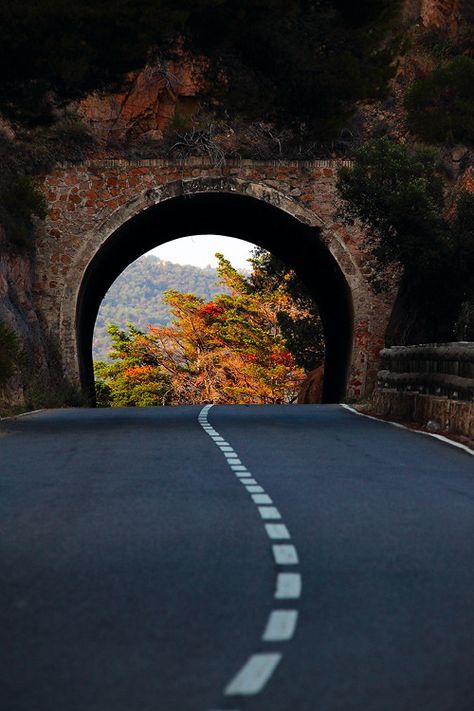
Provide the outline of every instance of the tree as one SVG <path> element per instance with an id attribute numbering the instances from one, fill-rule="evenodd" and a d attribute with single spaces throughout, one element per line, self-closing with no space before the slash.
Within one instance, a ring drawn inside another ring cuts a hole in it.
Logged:
<path id="1" fill-rule="evenodd" d="M 293 270 L 274 255 L 260 248 L 256 248 L 253 255 L 251 280 L 252 286 L 256 291 L 269 294 L 278 302 L 277 322 L 287 346 L 295 359 L 295 362 L 307 372 L 311 371 L 323 363 L 325 346 L 322 326 L 317 305 L 308 290 Z"/>
<path id="2" fill-rule="evenodd" d="M 407 119 L 410 129 L 423 140 L 432 143 L 456 142 L 474 146 L 474 58 L 460 55 L 447 64 L 437 68 L 427 76 L 414 82 L 406 96 Z"/>
<path id="3" fill-rule="evenodd" d="M 151 356 L 145 335 L 131 324 L 128 325 L 128 332 L 110 323 L 108 330 L 112 340 L 111 356 L 114 362 L 110 364 L 99 362 L 95 363 L 96 381 L 96 393 L 99 406 L 127 407 L 132 406 L 159 406 L 171 403 L 171 385 L 169 376 L 161 368 L 159 363 Z"/>
<path id="4" fill-rule="evenodd" d="M 292 126 L 299 136 L 325 142 L 336 138 L 359 100 L 383 97 L 387 91 L 388 81 L 394 72 L 394 57 L 399 45 L 396 29 L 401 3 L 382 0 L 364 0 L 355 4 L 346 0 L 246 0 L 238 3 L 233 0 L 224 0 L 191 15 L 188 25 L 191 44 L 211 57 L 214 74 L 213 85 L 222 91 L 217 97 L 223 104 L 228 116 L 242 115 L 252 120 L 273 122 L 285 127 Z"/>
<path id="5" fill-rule="evenodd" d="M 0 102 L 3 112 L 16 121 L 27 123 L 52 120 L 55 104 L 77 98 L 88 92 L 122 81 L 126 72 L 144 66 L 153 46 L 162 45 L 165 49 L 168 42 L 182 26 L 189 13 L 183 5 L 165 0 L 103 0 L 99 3 L 89 0 L 69 4 L 61 0 L 17 0 L 0 4 L 0 65 L 2 69 L 0 83 Z"/>
<path id="6" fill-rule="evenodd" d="M 171 290 L 166 293 L 164 298 L 172 313 L 172 325 L 167 327 L 149 327 L 145 334 L 129 324 L 128 334 L 114 326 L 108 326 L 113 339 L 112 365 L 100 364 L 96 369 L 97 377 L 101 381 L 100 390 L 111 405 L 124 404 L 124 398 L 131 404 L 139 404 L 135 388 L 138 377 L 142 396 L 146 385 L 155 379 L 168 386 L 167 399 L 152 404 L 183 404 L 208 402 L 231 403 L 279 403 L 293 401 L 306 374 L 289 349 L 277 319 L 283 305 L 288 309 L 288 297 L 282 290 L 262 287 L 262 273 L 258 279 L 242 275 L 221 255 L 217 255 L 219 259 L 218 270 L 220 281 L 230 292 L 220 294 L 207 301 L 194 295 Z"/>
<path id="7" fill-rule="evenodd" d="M 436 152 L 426 148 L 411 148 L 383 138 L 371 142 L 357 152 L 353 168 L 341 168 L 338 180 L 338 188 L 345 201 L 345 219 L 359 219 L 367 230 L 369 248 L 372 254 L 375 272 L 373 282 L 376 289 L 387 287 L 387 269 L 400 268 L 402 275 L 399 296 L 403 307 L 397 333 L 390 336 L 397 343 L 433 340 L 444 340 L 452 338 L 454 324 L 465 295 L 472 290 L 474 267 L 474 196 L 466 193 L 459 196 L 453 218 L 447 218 L 441 167 Z"/>
<path id="8" fill-rule="evenodd" d="M 220 93 L 211 97 L 215 106 L 218 98 L 223 113 L 243 115 L 252 120 L 290 122 L 300 131 L 304 130 L 322 140 L 336 136 L 358 100 L 383 96 L 394 70 L 393 59 L 397 45 L 393 34 L 401 4 L 399 0 L 363 0 L 355 6 L 346 0 L 182 0 L 103 0 L 99 3 L 88 0 L 68 4 L 61 0 L 17 0 L 0 6 L 0 104 L 4 113 L 17 122 L 32 123 L 52 120 L 56 105 L 122 82 L 126 72 L 139 68 L 158 55 L 165 60 L 173 56 L 178 42 L 195 53 L 204 52 L 210 59 L 209 87 L 220 88 Z"/>

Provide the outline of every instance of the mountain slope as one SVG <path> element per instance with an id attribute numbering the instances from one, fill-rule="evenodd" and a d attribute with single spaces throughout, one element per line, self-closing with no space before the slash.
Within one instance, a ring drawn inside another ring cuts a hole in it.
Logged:
<path id="1" fill-rule="evenodd" d="M 93 353 L 95 360 L 102 360 L 107 358 L 109 343 L 109 337 L 106 331 L 106 325 L 111 322 L 123 327 L 129 322 L 144 330 L 148 324 L 167 325 L 170 321 L 169 309 L 161 300 L 162 294 L 169 289 L 194 293 L 209 300 L 214 294 L 225 292 L 226 288 L 218 284 L 216 271 L 212 267 L 200 268 L 189 265 L 181 265 L 161 260 L 151 254 L 138 259 L 123 272 L 108 291 L 100 307 L 95 327 Z"/>

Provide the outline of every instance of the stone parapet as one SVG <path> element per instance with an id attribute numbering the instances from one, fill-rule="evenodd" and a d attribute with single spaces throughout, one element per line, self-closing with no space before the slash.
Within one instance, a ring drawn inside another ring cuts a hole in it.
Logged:
<path id="1" fill-rule="evenodd" d="M 418 423 L 432 430 L 442 431 L 474 439 L 474 343 L 448 343 L 444 344 L 428 344 L 404 347 L 400 346 L 384 349 L 381 353 L 381 369 L 378 374 L 378 385 L 374 393 L 373 400 L 375 411 L 381 415 Z"/>
<path id="2" fill-rule="evenodd" d="M 464 342 L 455 342 L 443 344 L 429 344 L 410 346 L 398 346 L 382 350 L 380 369 L 378 375 L 378 383 L 379 389 L 389 388 L 397 391 L 414 392 L 421 394 L 445 397 L 455 400 L 474 401 L 474 343 Z"/>

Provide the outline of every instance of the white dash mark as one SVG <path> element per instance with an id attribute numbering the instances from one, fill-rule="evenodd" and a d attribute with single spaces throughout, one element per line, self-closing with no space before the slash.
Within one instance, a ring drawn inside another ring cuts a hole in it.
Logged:
<path id="1" fill-rule="evenodd" d="M 234 474 L 239 478 L 242 480 L 242 478 L 248 477 L 250 473 L 246 471 L 245 472 L 239 471 L 234 471 Z"/>
<path id="2" fill-rule="evenodd" d="M 257 484 L 257 481 L 253 478 L 241 478 L 242 485 L 243 484 L 245 485 L 250 484 Z"/>
<path id="3" fill-rule="evenodd" d="M 276 582 L 275 599 L 296 599 L 300 597 L 302 588 L 301 575 L 298 573 L 279 573 Z"/>
<path id="4" fill-rule="evenodd" d="M 273 519 L 281 519 L 281 515 L 276 507 L 270 506 L 259 506 L 258 509 L 262 519 L 272 520 Z"/>
<path id="5" fill-rule="evenodd" d="M 298 555 L 296 549 L 293 545 L 288 545 L 283 544 L 279 545 L 273 545 L 272 548 L 274 557 L 276 564 L 281 565 L 295 565 L 299 563 Z"/>
<path id="6" fill-rule="evenodd" d="M 249 493 L 265 493 L 263 488 L 261 486 L 251 485 L 247 485 L 246 488 Z"/>
<path id="7" fill-rule="evenodd" d="M 219 449 L 223 452 L 231 452 L 235 454 L 235 453 L 232 447 L 227 445 L 222 445 L 220 444 L 218 445 Z"/>
<path id="8" fill-rule="evenodd" d="M 258 694 L 265 686 L 280 661 L 282 657 L 281 653 L 273 653 L 269 654 L 253 654 L 225 689 L 224 694 L 228 696 L 238 695 L 247 696 Z"/>
<path id="9" fill-rule="evenodd" d="M 232 464 L 231 462 L 230 467 L 231 469 L 236 472 L 238 471 L 245 472 L 247 471 L 247 469 L 244 465 L 240 464 Z"/>
<path id="10" fill-rule="evenodd" d="M 284 524 L 275 524 L 269 523 L 271 524 L 265 524 L 265 528 L 268 536 L 272 539 L 288 539 L 291 537 L 289 532 L 287 528 Z"/>
<path id="11" fill-rule="evenodd" d="M 295 610 L 273 610 L 270 615 L 264 632 L 262 638 L 263 641 L 286 641 L 292 638 L 296 628 L 298 617 L 298 612 Z"/>
<path id="12" fill-rule="evenodd" d="M 251 497 L 254 503 L 257 504 L 271 504 L 273 503 L 271 497 L 266 494 L 253 494 Z"/>

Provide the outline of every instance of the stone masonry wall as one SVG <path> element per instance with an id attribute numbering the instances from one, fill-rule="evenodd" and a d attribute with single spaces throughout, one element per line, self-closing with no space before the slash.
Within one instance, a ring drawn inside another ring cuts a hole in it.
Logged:
<path id="1" fill-rule="evenodd" d="M 39 226 L 34 287 L 36 306 L 52 337 L 59 341 L 63 355 L 65 372 L 75 382 L 79 381 L 75 333 L 75 316 L 78 293 L 85 270 L 100 247 L 122 224 L 139 212 L 166 199 L 178 195 L 217 191 L 240 193 L 271 203 L 305 223 L 319 226 L 322 230 L 322 238 L 341 268 L 351 289 L 354 308 L 354 343 L 348 397 L 356 398 L 369 393 L 375 384 L 379 350 L 383 347 L 385 331 L 397 285 L 389 296 L 376 296 L 367 282 L 368 268 L 364 247 L 364 234 L 359 225 L 343 225 L 338 218 L 339 200 L 336 188 L 336 174 L 338 163 L 334 161 L 282 162 L 228 161 L 224 166 L 216 167 L 198 157 L 182 162 L 159 160 L 145 160 L 132 163 L 120 160 L 95 161 L 76 166 L 60 166 L 44 179 L 44 191 L 49 207 L 48 218 Z"/>

